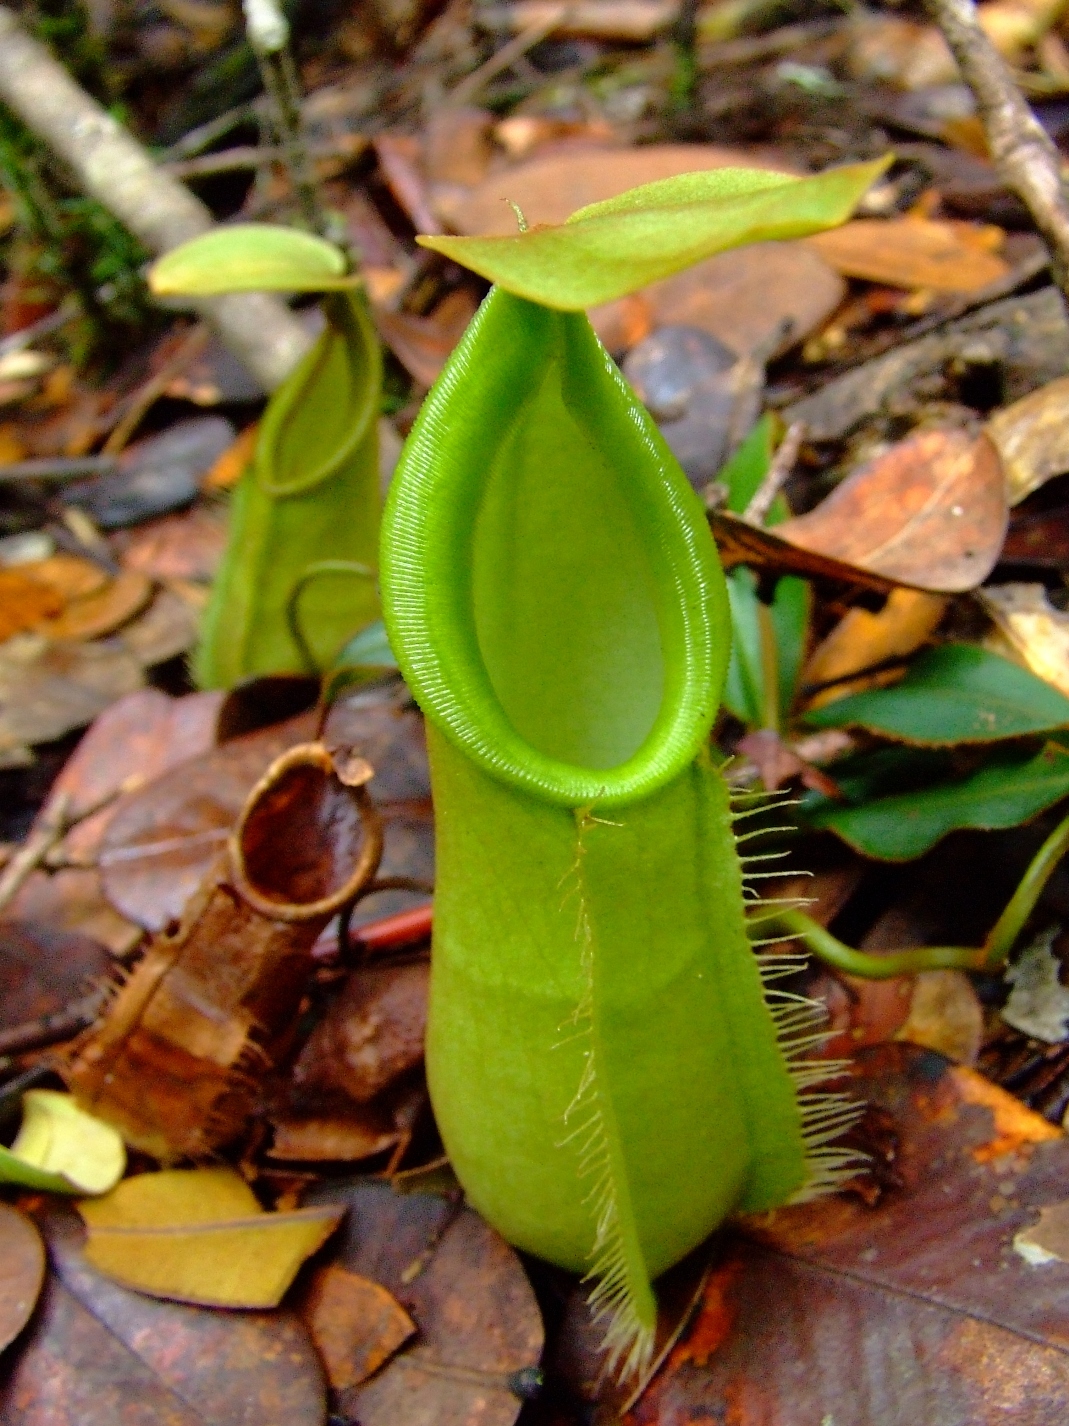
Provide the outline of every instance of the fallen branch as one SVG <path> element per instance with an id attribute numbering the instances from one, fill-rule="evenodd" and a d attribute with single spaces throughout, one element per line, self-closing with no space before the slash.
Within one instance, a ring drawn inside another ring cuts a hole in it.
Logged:
<path id="1" fill-rule="evenodd" d="M 72 79 L 66 69 L 22 29 L 14 13 L 0 4 L 0 99 L 68 164 L 85 190 L 118 218 L 151 252 L 159 254 L 209 229 L 214 222 L 206 206 L 172 177 L 160 172 L 137 141 Z M 308 334 L 280 300 L 267 294 L 249 293 L 202 299 L 195 306 L 230 349 L 269 391 L 277 387 L 311 344 Z"/>
<path id="2" fill-rule="evenodd" d="M 1024 202 L 1051 251 L 1053 276 L 1069 303 L 1069 203 L 1061 178 L 1059 152 L 1028 106 L 1007 65 L 979 24 L 973 0 L 927 0 L 927 9 L 940 28 L 977 103 L 993 161 L 1004 184 Z"/>

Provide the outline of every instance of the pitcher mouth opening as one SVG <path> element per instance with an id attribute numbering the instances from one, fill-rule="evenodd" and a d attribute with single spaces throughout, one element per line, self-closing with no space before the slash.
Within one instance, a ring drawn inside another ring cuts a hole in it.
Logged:
<path id="1" fill-rule="evenodd" d="M 384 519 L 382 573 L 391 639 L 411 689 L 428 717 L 471 758 L 493 775 L 544 800 L 570 807 L 622 804 L 652 793 L 688 765 L 707 737 L 716 713 L 728 651 L 726 590 L 705 516 L 682 472 L 581 314 L 558 313 L 497 290 L 487 299 L 422 410 L 398 469 Z"/>

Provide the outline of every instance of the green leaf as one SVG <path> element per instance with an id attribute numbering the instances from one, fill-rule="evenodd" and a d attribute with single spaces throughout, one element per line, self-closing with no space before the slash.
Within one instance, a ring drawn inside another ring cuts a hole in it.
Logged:
<path id="1" fill-rule="evenodd" d="M 775 638 L 779 704 L 781 720 L 785 725 L 793 706 L 806 650 L 807 635 L 812 605 L 812 589 L 808 580 L 789 575 L 783 577 L 777 582 L 770 611 Z"/>
<path id="2" fill-rule="evenodd" d="M 383 621 L 378 619 L 356 634 L 340 651 L 326 677 L 322 701 L 328 704 L 334 701 L 344 688 L 366 682 L 397 671 L 398 667 Z"/>
<path id="3" fill-rule="evenodd" d="M 768 471 L 775 448 L 777 428 L 782 428 L 782 424 L 773 413 L 764 413 L 718 473 L 718 479 L 728 490 L 727 509 L 742 516 Z M 772 526 L 789 517 L 790 512 L 782 495 L 778 495 L 774 500 L 765 523 Z"/>
<path id="4" fill-rule="evenodd" d="M 769 727 L 769 699 L 762 646 L 762 617 L 768 617 L 766 636 L 772 639 L 777 691 L 776 702 L 780 723 L 786 720 L 792 706 L 804 655 L 812 592 L 807 581 L 789 575 L 778 580 L 766 615 L 757 593 L 757 578 L 750 569 L 740 566 L 726 575 L 732 622 L 731 653 L 723 696 L 724 706 L 749 728 Z"/>
<path id="5" fill-rule="evenodd" d="M 731 652 L 722 700 L 725 707 L 751 730 L 764 725 L 764 680 L 761 663 L 761 639 L 755 574 L 745 566 L 739 566 L 726 574 L 731 616 Z"/>
<path id="6" fill-rule="evenodd" d="M 984 743 L 1041 733 L 1069 725 L 1069 700 L 1044 680 L 1004 658 L 971 644 L 948 644 L 925 651 L 914 662 L 904 680 L 894 687 L 861 693 L 838 700 L 806 715 L 806 721 L 816 727 L 860 726 L 893 739 L 926 746 Z"/>
<path id="7" fill-rule="evenodd" d="M 120 1180 L 126 1164 L 123 1140 L 113 1128 L 81 1109 L 71 1095 L 55 1091 L 35 1089 L 23 1094 L 23 1123 L 10 1149 L 0 1147 L 0 1181 L 45 1191 L 68 1194 L 97 1194 L 107 1192 Z"/>
<path id="8" fill-rule="evenodd" d="M 247 223 L 215 228 L 167 252 L 151 266 L 148 276 L 149 289 L 157 296 L 210 296 L 243 291 L 277 291 L 310 292 L 348 288 L 358 285 L 360 277 L 347 274 L 347 259 L 338 247 L 314 235 L 278 225 Z"/>
<path id="9" fill-rule="evenodd" d="M 375 579 L 379 517 L 379 482 L 377 424 L 382 379 L 381 352 L 362 298 L 348 293 L 331 295 L 323 302 L 327 323 L 317 343 L 271 398 L 261 425 L 252 466 L 243 473 L 233 497 L 228 548 L 214 584 L 196 660 L 196 676 L 203 687 L 230 687 L 251 675 L 328 668 L 345 641 L 380 614 Z"/>
<path id="10" fill-rule="evenodd" d="M 1051 742 L 1039 754 L 1002 753 L 969 776 L 844 807 L 825 799 L 805 817 L 811 826 L 832 831 L 864 855 L 882 860 L 903 861 L 919 857 L 951 831 L 966 828 L 987 830 L 1009 828 L 1031 819 L 1069 794 L 1069 749 Z"/>
<path id="11" fill-rule="evenodd" d="M 860 198 L 892 160 L 888 159 L 846 166 L 804 179 L 757 169 L 726 168 L 682 175 L 644 185 L 617 197 L 579 210 L 564 225 L 539 227 L 507 237 L 419 237 L 418 242 L 457 261 L 513 293 L 559 310 L 578 310 L 614 299 L 678 272 L 718 252 L 749 243 L 802 237 L 840 224 L 850 216 Z"/>

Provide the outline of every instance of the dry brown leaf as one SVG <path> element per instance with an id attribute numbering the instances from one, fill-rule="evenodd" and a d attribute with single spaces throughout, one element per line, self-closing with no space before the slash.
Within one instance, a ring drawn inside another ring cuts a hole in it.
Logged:
<path id="1" fill-rule="evenodd" d="M 1056 1261 L 1063 1263 L 1069 1262 L 1069 1200 L 1039 1208 L 1039 1218 L 1036 1224 L 1018 1233 L 1014 1239 L 1014 1250 L 1031 1265 L 1040 1266 Z"/>
<path id="2" fill-rule="evenodd" d="M 42 623 L 60 613 L 64 605 L 63 597 L 54 589 L 35 579 L 22 568 L 0 569 L 0 642 L 12 636 L 36 629 Z"/>
<path id="3" fill-rule="evenodd" d="M 463 105 L 452 104 L 434 107 L 427 119 L 424 132 L 423 169 L 430 182 L 476 186 L 485 176 L 493 154 L 489 136 L 494 119 L 490 111 Z"/>
<path id="4" fill-rule="evenodd" d="M 600 338 L 611 351 L 626 350 L 656 327 L 678 323 L 696 326 L 710 333 L 739 355 L 758 353 L 765 357 L 779 353 L 802 340 L 825 321 L 845 297 L 846 285 L 819 254 L 799 241 L 753 245 L 718 254 L 677 275 L 614 302 L 592 309 L 589 317 Z"/>
<path id="5" fill-rule="evenodd" d="M 425 1193 L 395 1193 L 387 1184 L 357 1180 L 347 1183 L 322 1183 L 309 1196 L 312 1202 L 348 1204 L 347 1220 L 329 1247 L 330 1260 L 384 1285 L 410 1314 L 420 1333 L 367 1381 L 340 1393 L 339 1410 L 369 1426 L 513 1426 L 523 1404 L 513 1388 L 514 1374 L 537 1368 L 543 1344 L 543 1329 L 537 1302 L 517 1254 L 458 1197 L 445 1198 Z"/>
<path id="6" fill-rule="evenodd" d="M 690 1332 L 627 1419 L 637 1426 L 706 1426 L 710 1423 L 866 1426 L 1051 1426 L 1069 1413 L 1069 1364 L 1066 1353 L 1068 1267 L 1057 1261 L 1035 1269 L 1012 1251 L 1014 1236 L 1033 1222 L 1038 1208 L 1064 1198 L 1068 1158 L 1064 1135 L 964 1066 L 951 1066 L 932 1053 L 899 1044 L 864 1053 L 857 1068 L 854 1089 L 877 1107 L 869 1122 L 883 1129 L 887 1188 L 878 1198 L 838 1195 L 748 1220 L 739 1240 L 720 1243 L 704 1298 L 704 1308 Z"/>
<path id="7" fill-rule="evenodd" d="M 405 965 L 367 966 L 349 976 L 340 992 L 314 1030 L 293 1069 L 293 1081 L 300 1091 L 327 1093 L 340 1090 L 357 1104 L 366 1104 L 388 1086 L 422 1062 L 426 1020 L 429 965 L 425 961 Z"/>
<path id="8" fill-rule="evenodd" d="M 115 641 L 53 643 L 34 632 L 13 636 L 0 646 L 0 763 L 28 746 L 57 739 L 70 730 L 84 726 L 117 699 L 144 684 L 142 668 L 130 652 Z"/>
<path id="9" fill-rule="evenodd" d="M 837 682 L 892 659 L 905 658 L 917 650 L 934 631 L 942 618 L 948 603 L 947 599 L 915 589 L 897 588 L 891 591 L 883 608 L 877 614 L 859 607 L 851 608 L 814 651 L 804 669 L 801 682 L 809 686 Z M 810 706 L 817 707 L 827 699 L 818 694 Z"/>
<path id="10" fill-rule="evenodd" d="M 185 511 L 163 516 L 130 529 L 113 532 L 108 540 L 124 568 L 134 569 L 159 582 L 181 579 L 207 582 L 214 576 L 224 553 L 226 541 L 226 523 L 222 506 L 198 504 Z"/>
<path id="11" fill-rule="evenodd" d="M 267 1308 L 277 1306 L 304 1260 L 318 1249 L 340 1223 L 345 1206 L 322 1206 L 285 1213 L 265 1213 L 243 1179 L 230 1168 L 206 1168 L 143 1174 L 128 1179 L 102 1198 L 81 1201 L 77 1207 L 89 1230 L 84 1257 L 97 1268 L 126 1285 L 153 1296 L 214 1307 Z"/>
<path id="12" fill-rule="evenodd" d="M 412 376 L 422 385 L 429 388 L 435 381 L 445 361 L 462 336 L 477 307 L 476 298 L 466 289 L 457 289 L 444 298 L 432 314 L 423 317 L 378 307 L 374 311 L 374 320 L 380 335 Z"/>
<path id="13" fill-rule="evenodd" d="M 327 1264 L 316 1271 L 298 1307 L 322 1356 L 331 1386 L 338 1392 L 358 1386 L 378 1371 L 417 1330 L 415 1323 L 392 1294 L 379 1284 L 336 1264 Z"/>
<path id="14" fill-rule="evenodd" d="M 804 240 L 844 276 L 905 288 L 923 288 L 951 292 L 972 292 L 1002 278 L 1010 271 L 1008 265 L 995 254 L 1004 236 L 999 228 L 961 222 L 937 221 L 907 216 L 888 220 L 860 219 Z"/>
<path id="15" fill-rule="evenodd" d="M 1009 503 L 1016 505 L 1051 478 L 1069 470 L 1069 377 L 1062 377 L 1041 387 L 1017 401 L 994 412 L 988 420 L 986 430 L 999 452 L 1005 471 Z"/>
<path id="16" fill-rule="evenodd" d="M 974 1065 L 978 1056 L 983 1032 L 983 1010 L 972 984 L 963 972 L 952 970 L 935 970 L 921 973 L 915 980 L 907 1018 L 894 1037 L 936 1051 L 957 1063 Z"/>
<path id="17" fill-rule="evenodd" d="M 508 204 L 514 201 L 522 210 L 529 224 L 561 224 L 579 207 L 614 197 L 630 188 L 683 173 L 727 167 L 776 168 L 774 164 L 745 150 L 708 145 L 668 144 L 626 149 L 581 150 L 539 158 L 489 177 L 468 195 L 440 207 L 450 226 L 464 235 L 509 235 L 517 232 L 515 215 Z"/>
<path id="18" fill-rule="evenodd" d="M 126 956 L 142 938 L 142 928 L 121 915 L 105 898 L 99 871 L 95 868 L 63 868 L 55 872 L 35 871 L 24 882 L 7 911 L 11 917 L 92 938 L 118 957 Z"/>
<path id="19" fill-rule="evenodd" d="M 273 1140 L 267 1156 L 280 1161 L 319 1163 L 356 1163 L 396 1148 L 402 1136 L 390 1121 L 388 1115 L 376 1107 L 351 1105 L 332 1114 L 324 1113 L 308 1117 L 272 1117 Z"/>
<path id="20" fill-rule="evenodd" d="M 322 1368 L 306 1329 L 294 1314 L 285 1310 L 220 1312 L 163 1301 L 124 1288 L 89 1266 L 82 1253 L 84 1230 L 76 1212 L 51 1200 L 42 1200 L 34 1215 L 47 1239 L 53 1268 L 40 1308 L 0 1382 L 0 1414 L 6 1426 L 172 1426 L 321 1426 L 327 1416 Z"/>
<path id="21" fill-rule="evenodd" d="M 776 536 L 789 544 L 854 565 L 894 581 L 935 592 L 961 592 L 976 587 L 989 575 L 1000 554 L 1008 523 L 1003 474 L 997 453 L 988 438 L 957 429 L 935 429 L 917 432 L 848 477 L 812 513 L 786 521 L 776 527 Z"/>
<path id="22" fill-rule="evenodd" d="M 0 1352 L 17 1337 L 31 1317 L 44 1281 L 46 1263 L 43 1243 L 33 1223 L 8 1204 L 0 1202 Z"/>
<path id="23" fill-rule="evenodd" d="M 132 570 L 122 570 L 99 590 L 68 602 L 62 613 L 41 623 L 39 627 L 41 633 L 53 640 L 88 641 L 106 636 L 130 621 L 146 607 L 152 596 L 152 585 L 144 575 Z"/>
<path id="24" fill-rule="evenodd" d="M 258 423 L 252 423 L 241 432 L 231 446 L 218 457 L 201 481 L 201 489 L 206 492 L 228 489 L 235 485 L 251 461 L 255 450 L 259 430 Z"/>
<path id="25" fill-rule="evenodd" d="M 1052 606 L 1042 584 L 1015 583 L 992 586 L 976 591 L 976 596 L 995 622 L 1000 635 L 999 650 L 1069 696 L 1069 614 Z"/>
<path id="26" fill-rule="evenodd" d="M 108 585 L 109 576 L 99 565 L 88 559 L 59 551 L 45 559 L 20 566 L 21 571 L 42 584 L 52 589 L 66 602 L 77 600 L 96 594 Z"/>

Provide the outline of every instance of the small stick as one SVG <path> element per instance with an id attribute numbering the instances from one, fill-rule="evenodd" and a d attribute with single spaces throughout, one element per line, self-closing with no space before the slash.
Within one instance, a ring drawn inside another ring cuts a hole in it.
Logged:
<path id="1" fill-rule="evenodd" d="M 131 403 L 109 435 L 102 449 L 102 456 L 114 458 L 122 451 L 148 411 L 163 394 L 170 383 L 207 348 L 210 333 L 205 324 L 196 324 L 181 340 L 177 349 L 163 365 L 133 396 Z"/>
<path id="2" fill-rule="evenodd" d="M 973 0 L 926 0 L 928 11 L 939 26 L 976 100 L 992 157 L 1002 181 L 1024 202 L 1051 252 L 1053 277 L 1069 302 L 1069 203 L 1061 177 L 1058 151 L 1028 105 L 1001 56 L 980 25 Z"/>
<path id="3" fill-rule="evenodd" d="M 64 481 L 115 473 L 118 468 L 117 460 L 107 455 L 92 455 L 79 457 L 50 457 L 29 459 L 0 465 L 0 485 L 27 480 Z"/>
<path id="4" fill-rule="evenodd" d="M 53 1045 L 69 1038 L 93 1024 L 109 993 L 107 987 L 102 987 L 70 1003 L 62 1009 L 5 1030 L 0 1030 L 0 1056 L 14 1056 Z"/>
<path id="5" fill-rule="evenodd" d="M 0 911 L 6 909 L 32 871 L 40 866 L 48 852 L 62 839 L 68 827 L 68 813 L 70 800 L 67 794 L 60 793 L 24 842 L 14 853 L 0 874 Z"/>
<path id="6" fill-rule="evenodd" d="M 42 813 L 37 824 L 23 843 L 14 850 L 0 873 L 0 913 L 6 909 L 30 874 L 43 865 L 48 855 L 74 825 L 95 814 L 121 794 L 131 789 L 141 781 L 138 775 L 133 775 L 88 806 L 76 816 L 71 816 L 71 796 L 65 792 L 58 792 Z"/>
<path id="7" fill-rule="evenodd" d="M 806 431 L 806 423 L 799 421 L 790 425 L 772 458 L 768 470 L 743 513 L 742 518 L 745 522 L 758 527 L 762 526 L 772 504 L 794 469 Z"/>
<path id="8" fill-rule="evenodd" d="M 446 97 L 446 103 L 452 106 L 470 103 L 491 79 L 508 69 L 519 59 L 567 19 L 571 8 L 569 4 L 561 4 L 555 11 L 547 15 L 508 41 L 487 60 L 452 89 Z"/>
<path id="9" fill-rule="evenodd" d="M 281 147 L 269 145 L 244 145 L 189 159 L 170 161 L 160 165 L 162 170 L 176 178 L 187 179 L 246 169 L 260 169 L 288 159 L 290 151 Z M 306 145 L 306 152 L 310 159 L 354 158 L 358 154 L 353 144 L 326 143 Z"/>

